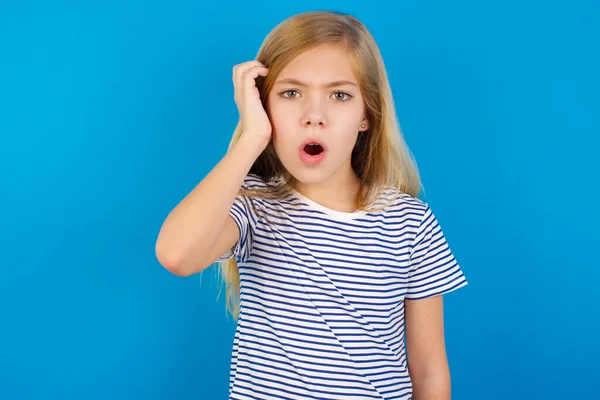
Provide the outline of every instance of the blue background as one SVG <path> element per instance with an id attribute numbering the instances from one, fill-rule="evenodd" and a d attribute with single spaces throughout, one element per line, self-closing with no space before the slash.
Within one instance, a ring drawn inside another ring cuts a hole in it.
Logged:
<path id="1" fill-rule="evenodd" d="M 0 223 L 0 399 L 226 399 L 234 321 L 226 317 L 224 287 L 219 298 L 215 267 L 188 278 L 176 277 L 160 266 L 154 255 L 154 243 L 165 216 L 224 156 L 237 119 L 231 77 L 232 65 L 253 59 L 265 35 L 279 22 L 297 12 L 323 8 L 354 13 L 373 33 L 385 59 L 404 135 L 420 167 L 426 195 L 470 284 L 446 297 L 446 335 L 455 399 L 599 399 L 599 302 L 599 201 L 598 197 L 600 7 L 596 1 L 403 1 L 397 2 L 331 1 L 275 2 L 127 1 L 106 0 L 101 2 L 55 1 L 3 2 L 0 8 L 0 167 L 2 219 Z"/>

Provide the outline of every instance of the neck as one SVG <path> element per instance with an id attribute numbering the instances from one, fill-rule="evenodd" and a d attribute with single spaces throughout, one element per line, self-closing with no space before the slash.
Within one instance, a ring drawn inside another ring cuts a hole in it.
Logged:
<path id="1" fill-rule="evenodd" d="M 305 184 L 296 179 L 295 189 L 304 196 L 326 207 L 336 211 L 345 212 L 353 212 L 357 210 L 358 206 L 358 196 L 360 189 L 360 181 L 352 169 L 350 173 L 340 174 L 336 173 L 323 182 L 307 184 Z"/>

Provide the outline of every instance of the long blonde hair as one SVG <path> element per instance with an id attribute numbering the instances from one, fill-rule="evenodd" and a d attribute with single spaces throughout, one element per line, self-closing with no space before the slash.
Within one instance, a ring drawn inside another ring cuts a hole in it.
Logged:
<path id="1" fill-rule="evenodd" d="M 312 11 L 295 15 L 278 24 L 267 36 L 260 47 L 256 59 L 269 68 L 269 74 L 265 77 L 258 76 L 256 83 L 263 105 L 267 109 L 267 98 L 278 75 L 294 58 L 306 50 L 319 45 L 332 44 L 344 46 L 347 50 L 364 99 L 370 126 L 368 130 L 359 134 L 351 159 L 352 166 L 361 183 L 358 201 L 359 209 L 369 210 L 386 187 L 391 187 L 417 198 L 422 187 L 416 163 L 404 140 L 397 118 L 391 90 L 381 54 L 372 35 L 358 19 L 348 14 L 330 11 Z M 220 263 L 220 275 L 227 284 L 226 307 L 236 321 L 239 317 L 240 293 L 240 279 L 237 261 L 233 258 Z M 260 176 L 265 182 L 278 175 L 286 172 L 271 142 L 254 163 L 249 172 Z M 272 196 L 278 193 L 255 190 L 241 190 L 239 194 L 247 196 Z M 242 133 L 242 124 L 239 120 L 227 151 L 239 140 Z M 295 185 L 296 180 L 291 175 L 280 189 L 287 191 Z"/>

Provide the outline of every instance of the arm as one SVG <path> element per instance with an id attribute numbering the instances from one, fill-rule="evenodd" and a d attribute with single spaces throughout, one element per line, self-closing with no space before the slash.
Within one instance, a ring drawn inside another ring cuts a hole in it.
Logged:
<path id="1" fill-rule="evenodd" d="M 159 233 L 155 247 L 156 255 L 160 263 L 170 271 L 179 276 L 187 276 L 201 271 L 211 265 L 221 252 L 232 246 L 240 235 L 233 220 L 228 222 L 229 211 L 242 184 L 252 165 L 267 145 L 268 140 L 260 140 L 250 135 L 245 137 L 243 133 L 240 138 L 213 169 L 170 213 L 164 222 Z"/>
<path id="2" fill-rule="evenodd" d="M 407 353 L 409 373 L 413 384 L 413 400 L 450 400 L 451 394 L 450 373 L 446 353 L 444 337 L 443 306 L 443 296 L 434 296 L 425 299 L 415 300 L 405 300 Z"/>

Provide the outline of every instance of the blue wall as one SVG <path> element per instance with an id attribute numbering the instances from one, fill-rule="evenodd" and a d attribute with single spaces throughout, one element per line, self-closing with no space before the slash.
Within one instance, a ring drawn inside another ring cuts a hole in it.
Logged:
<path id="1" fill-rule="evenodd" d="M 226 399 L 234 322 L 225 315 L 224 290 L 217 300 L 216 269 L 182 279 L 160 267 L 153 252 L 156 236 L 166 215 L 224 155 L 237 118 L 231 78 L 232 65 L 252 59 L 266 34 L 280 21 L 297 12 L 324 8 L 349 12 L 361 18 L 377 39 L 385 60 L 405 137 L 419 164 L 427 196 L 471 285 L 446 297 L 447 342 L 455 399 L 599 399 L 599 263 L 594 254 L 600 248 L 598 184 L 600 6 L 592 1 L 483 2 L 479 1 L 400 1 L 370 9 L 364 1 L 252 2 L 146 1 L 106 2 L 3 2 L 0 11 L 0 167 L 2 221 L 0 225 L 0 397 L 4 399 Z"/>

